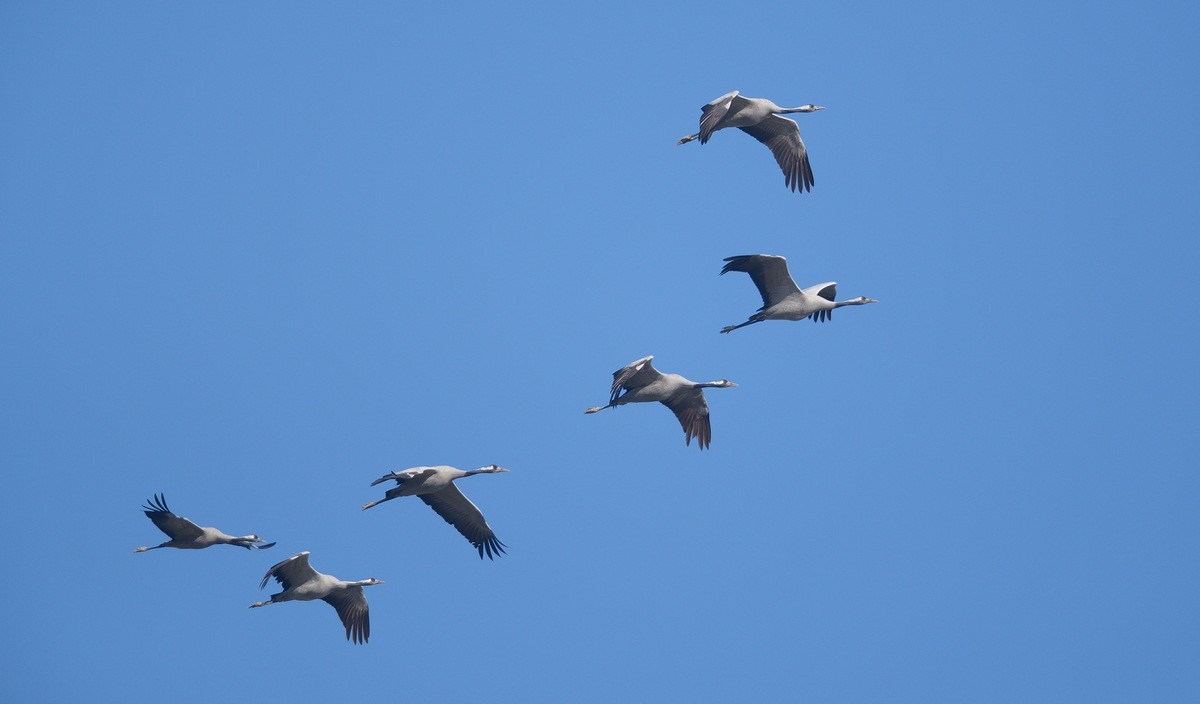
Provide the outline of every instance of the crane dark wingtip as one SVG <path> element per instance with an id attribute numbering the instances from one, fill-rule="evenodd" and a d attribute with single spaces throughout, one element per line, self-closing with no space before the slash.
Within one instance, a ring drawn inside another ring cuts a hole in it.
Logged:
<path id="1" fill-rule="evenodd" d="M 507 553 L 504 549 L 506 545 L 494 537 L 486 538 L 475 545 L 479 553 L 480 559 L 483 559 L 485 552 L 489 560 L 494 560 L 496 557 Z"/>
<path id="2" fill-rule="evenodd" d="M 165 502 L 165 495 L 161 494 L 156 494 L 143 505 L 142 509 L 148 516 L 153 513 L 171 513 Z"/>

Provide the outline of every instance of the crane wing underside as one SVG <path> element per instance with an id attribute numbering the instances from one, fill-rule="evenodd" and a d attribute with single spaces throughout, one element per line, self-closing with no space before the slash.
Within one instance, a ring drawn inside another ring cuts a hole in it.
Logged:
<path id="1" fill-rule="evenodd" d="M 689 445 L 692 438 L 697 438 L 699 449 L 705 449 L 710 445 L 711 437 L 711 427 L 708 406 L 701 390 L 690 387 L 661 402 L 673 411 L 680 423 L 685 433 L 685 443 Z"/>
<path id="2" fill-rule="evenodd" d="M 756 124 L 739 128 L 759 141 L 770 149 L 785 176 L 785 183 L 793 191 L 809 191 L 815 182 L 805 147 L 801 139 L 797 123 L 775 114 Z"/>
<path id="3" fill-rule="evenodd" d="M 366 643 L 369 639 L 370 629 L 368 604 L 361 586 L 355 586 L 344 589 L 338 589 L 321 599 L 334 607 L 346 630 L 346 638 L 356 643 Z"/>
<path id="4" fill-rule="evenodd" d="M 419 494 L 418 496 L 447 522 L 456 528 L 478 551 L 481 558 L 486 554 L 490 560 L 496 555 L 504 553 L 504 544 L 499 541 L 479 510 L 452 482 L 445 489 L 431 494 Z"/>

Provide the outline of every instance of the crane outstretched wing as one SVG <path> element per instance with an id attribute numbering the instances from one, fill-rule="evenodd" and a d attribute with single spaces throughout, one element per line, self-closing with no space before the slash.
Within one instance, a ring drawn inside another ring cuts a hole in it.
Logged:
<path id="1" fill-rule="evenodd" d="M 836 282 L 828 282 L 804 288 L 803 293 L 819 297 L 832 302 L 836 297 Z M 821 310 L 807 316 L 815 322 L 824 322 L 831 319 L 832 314 L 832 310 Z"/>
<path id="2" fill-rule="evenodd" d="M 285 590 L 316 578 L 319 574 L 309 565 L 309 551 L 304 551 L 288 558 L 272 566 L 264 576 L 260 583 L 260 589 L 265 587 L 270 578 L 274 578 Z"/>
<path id="3" fill-rule="evenodd" d="M 436 474 L 437 469 L 429 467 L 414 467 L 399 471 L 394 471 L 372 482 L 370 486 L 375 486 L 381 483 L 391 480 L 395 480 L 398 485 L 402 485 L 411 480 L 421 478 L 427 478 Z"/>
<path id="4" fill-rule="evenodd" d="M 777 304 L 790 296 L 801 292 L 788 271 L 786 259 L 782 256 L 761 254 L 742 255 L 725 258 L 726 263 L 720 273 L 722 275 L 731 271 L 738 271 L 748 273 L 758 290 L 763 301 L 762 310 Z"/>
<path id="5" fill-rule="evenodd" d="M 755 125 L 740 127 L 743 131 L 752 136 L 770 149 L 785 176 L 785 183 L 793 191 L 809 191 L 815 182 L 805 147 L 801 139 L 797 122 L 777 115 L 771 115 Z"/>
<path id="6" fill-rule="evenodd" d="M 709 446 L 711 439 L 711 427 L 708 406 L 701 389 L 695 388 L 686 388 L 661 402 L 673 411 L 680 423 L 685 433 L 685 444 L 689 445 L 693 437 L 697 438 L 699 448 L 703 450 Z"/>
<path id="7" fill-rule="evenodd" d="M 652 366 L 651 362 L 653 355 L 635 361 L 613 373 L 613 383 L 611 388 L 610 403 L 616 400 L 622 390 L 630 390 L 643 387 L 651 383 L 660 377 L 661 373 Z"/>
<path id="8" fill-rule="evenodd" d="M 165 502 L 165 495 L 157 494 L 143 506 L 145 515 L 165 534 L 174 540 L 193 540 L 201 536 L 203 532 L 200 527 L 188 519 L 177 515 L 170 511 Z"/>
<path id="9" fill-rule="evenodd" d="M 818 284 L 803 289 L 804 294 L 818 296 L 829 301 L 834 301 L 836 297 L 836 282 L 827 282 Z"/>
<path id="10" fill-rule="evenodd" d="M 354 586 L 348 588 L 335 590 L 321 599 L 334 607 L 346 630 L 346 638 L 356 643 L 366 643 L 369 639 L 370 632 L 369 611 L 368 604 L 361 586 Z"/>
<path id="11" fill-rule="evenodd" d="M 478 550 L 481 560 L 486 552 L 488 558 L 493 560 L 495 555 L 503 554 L 505 545 L 498 540 L 478 508 L 451 482 L 443 489 L 434 493 L 417 495 L 448 523 L 453 526 Z"/>

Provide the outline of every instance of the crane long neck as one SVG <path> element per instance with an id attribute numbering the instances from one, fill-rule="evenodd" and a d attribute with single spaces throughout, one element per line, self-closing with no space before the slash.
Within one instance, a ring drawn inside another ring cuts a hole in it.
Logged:
<path id="1" fill-rule="evenodd" d="M 846 300 L 834 302 L 833 308 L 837 308 L 845 306 L 854 305 L 862 305 L 870 301 L 860 298 Z"/>
<path id="2" fill-rule="evenodd" d="M 499 470 L 489 466 L 465 471 L 459 476 L 470 476 L 482 473 L 493 473 Z"/>

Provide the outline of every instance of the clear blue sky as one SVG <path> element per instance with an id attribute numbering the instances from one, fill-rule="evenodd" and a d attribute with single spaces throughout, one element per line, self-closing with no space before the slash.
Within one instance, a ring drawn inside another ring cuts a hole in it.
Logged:
<path id="1" fill-rule="evenodd" d="M 414 8 L 399 4 L 6 2 L 0 8 L 0 285 L 4 565 L 3 701 L 115 701 L 164 692 L 177 702 L 375 699 L 400 693 L 406 701 L 1184 702 L 1200 698 L 1200 483 L 1197 452 L 1198 19 L 1195 3 L 808 3 L 551 6 L 502 3 Z M 828 110 L 798 117 L 817 179 L 812 194 L 792 195 L 767 151 L 736 130 L 678 148 L 706 101 L 732 89 L 788 105 L 816 102 Z M 367 484 L 393 468 L 442 463 L 468 468 L 497 462 L 513 472 L 463 480 L 510 553 L 482 563 L 465 541 L 415 498 L 359 512 L 380 490 Z M 747 276 L 716 276 L 725 256 L 761 252 L 786 255 L 801 286 L 836 279 L 841 297 L 868 295 L 881 303 L 839 312 L 831 323 L 768 323 L 718 336 L 760 305 Z M 712 391 L 713 447 L 700 453 L 664 408 L 636 406 L 585 417 L 585 407 L 606 401 L 611 371 L 647 353 L 663 370 L 741 384 Z M 268 565 L 303 549 L 317 568 L 350 580 L 372 576 L 370 645 L 348 645 L 331 608 L 316 603 L 247 610 Z M 274 550 L 130 551 L 163 539 L 138 508 L 155 491 L 197 522 L 280 541 Z"/>

